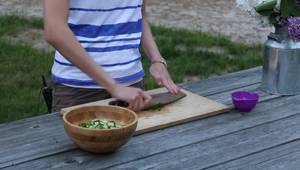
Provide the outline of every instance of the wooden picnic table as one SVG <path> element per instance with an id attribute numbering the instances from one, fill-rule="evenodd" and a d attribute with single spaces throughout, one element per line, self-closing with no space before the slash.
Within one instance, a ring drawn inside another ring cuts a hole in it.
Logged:
<path id="1" fill-rule="evenodd" d="M 228 113 L 180 125 L 133 137 L 128 143 L 115 153 L 106 155 L 98 155 L 85 152 L 77 148 L 65 133 L 61 116 L 57 113 L 50 114 L 34 117 L 0 125 L 0 169 L 42 169 L 82 169 L 86 170 L 97 169 L 110 169 L 114 170 L 121 169 L 204 169 L 214 170 L 221 169 L 272 169 L 295 170 L 300 168 L 300 96 L 287 96 L 271 95 L 259 90 L 261 78 L 261 68 L 260 67 L 196 82 L 183 84 L 182 87 L 198 94 L 228 105 L 232 105 L 230 93 L 237 90 L 246 90 L 255 91 L 260 94 L 260 102 L 252 112 L 242 113 L 233 109 Z"/>

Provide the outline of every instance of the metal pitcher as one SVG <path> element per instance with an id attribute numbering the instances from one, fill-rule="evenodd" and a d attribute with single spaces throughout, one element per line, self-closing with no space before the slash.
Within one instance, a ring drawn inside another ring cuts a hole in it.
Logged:
<path id="1" fill-rule="evenodd" d="M 267 92 L 272 94 L 289 95 L 293 95 L 300 94 L 300 43 L 292 39 L 289 34 L 287 27 L 278 27 L 275 29 L 275 33 L 271 33 L 268 38 L 264 45 L 264 62 L 263 66 L 262 89 Z"/>

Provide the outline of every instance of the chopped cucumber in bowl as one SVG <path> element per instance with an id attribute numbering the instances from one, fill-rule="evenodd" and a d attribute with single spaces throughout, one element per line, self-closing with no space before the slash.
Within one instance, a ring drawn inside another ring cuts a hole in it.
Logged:
<path id="1" fill-rule="evenodd" d="M 121 128 L 122 126 L 122 125 L 114 121 L 110 120 L 92 120 L 90 121 L 85 123 L 81 123 L 79 126 L 84 128 L 93 129 L 112 129 Z"/>

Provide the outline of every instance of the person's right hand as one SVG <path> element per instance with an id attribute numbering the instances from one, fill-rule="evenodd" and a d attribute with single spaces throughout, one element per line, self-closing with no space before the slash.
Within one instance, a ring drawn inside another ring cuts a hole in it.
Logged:
<path id="1" fill-rule="evenodd" d="M 123 100 L 129 103 L 129 104 L 128 108 L 134 111 L 139 111 L 143 109 L 149 102 L 151 100 L 151 96 L 147 94 L 141 89 L 132 87 L 128 87 L 120 85 L 116 85 L 110 92 L 112 96 L 113 97 L 117 99 Z"/>

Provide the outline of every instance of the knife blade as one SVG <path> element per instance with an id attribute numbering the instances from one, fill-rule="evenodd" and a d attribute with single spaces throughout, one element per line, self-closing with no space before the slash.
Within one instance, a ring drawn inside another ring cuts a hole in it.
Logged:
<path id="1" fill-rule="evenodd" d="M 168 92 L 164 92 L 162 93 L 152 94 L 151 96 L 152 98 L 149 103 L 149 104 L 144 107 L 143 110 L 154 110 L 162 107 L 168 104 L 172 103 L 181 99 L 185 97 L 187 95 L 183 92 L 181 92 L 177 94 L 172 94 Z M 124 107 L 128 107 L 129 104 L 125 101 L 119 100 L 115 100 L 110 102 L 109 101 L 109 105 L 114 105 Z"/>

